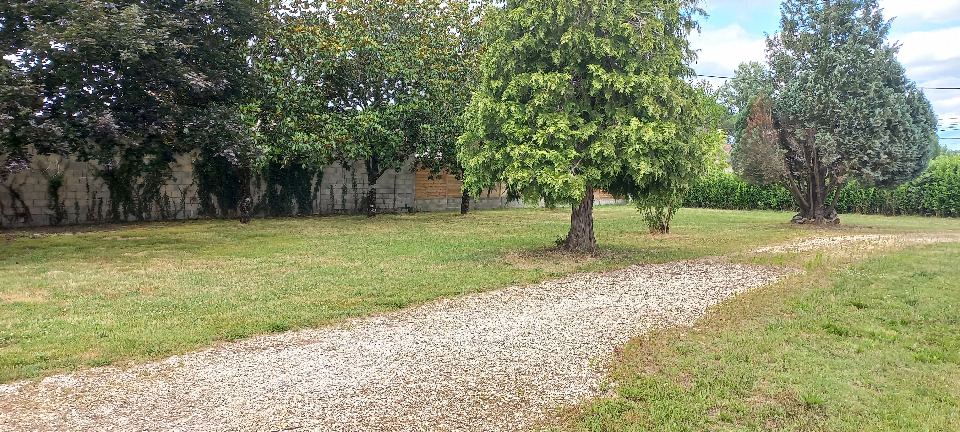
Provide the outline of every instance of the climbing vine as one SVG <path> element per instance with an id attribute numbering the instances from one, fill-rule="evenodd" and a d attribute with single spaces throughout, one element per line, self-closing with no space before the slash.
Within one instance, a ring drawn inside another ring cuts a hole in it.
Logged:
<path id="1" fill-rule="evenodd" d="M 153 205 L 162 208 L 162 188 L 172 177 L 171 165 L 174 161 L 171 153 L 164 153 L 138 157 L 128 157 L 112 160 L 95 170 L 95 174 L 103 181 L 109 191 L 108 212 L 107 216 L 110 221 L 126 221 L 130 216 L 139 221 L 150 220 L 153 216 Z M 160 217 L 167 216 L 161 213 Z"/>

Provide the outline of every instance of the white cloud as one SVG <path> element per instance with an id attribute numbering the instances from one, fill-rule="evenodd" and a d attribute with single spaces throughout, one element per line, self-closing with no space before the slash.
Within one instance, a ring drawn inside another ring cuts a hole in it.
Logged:
<path id="1" fill-rule="evenodd" d="M 699 74 L 718 75 L 730 75 L 742 62 L 757 61 L 763 62 L 765 58 L 765 38 L 751 35 L 738 24 L 734 24 L 718 29 L 705 29 L 699 34 L 691 35 L 691 45 L 698 50 L 698 60 L 695 68 Z"/>
<path id="2" fill-rule="evenodd" d="M 939 30 L 910 32 L 905 34 L 895 34 L 891 36 L 890 40 L 899 42 L 902 46 L 898 58 L 906 65 L 920 64 L 931 66 L 938 65 L 960 67 L 960 45 L 955 43 L 960 37 L 960 27 L 955 27 Z"/>
<path id="3" fill-rule="evenodd" d="M 908 78 L 915 81 L 922 87 L 960 87 L 960 46 L 953 42 L 960 39 L 960 27 L 927 31 L 920 31 L 892 35 L 891 40 L 898 41 L 902 45 L 898 57 L 906 69 Z M 936 112 L 941 118 L 950 117 L 960 117 L 960 90 L 937 90 L 931 89 L 925 91 L 927 97 L 931 102 Z"/>
<path id="4" fill-rule="evenodd" d="M 709 13 L 721 8 L 731 8 L 770 7 L 770 0 L 703 0 L 700 5 Z"/>
<path id="5" fill-rule="evenodd" d="M 957 20 L 960 15 L 960 0 L 879 0 L 879 6 L 884 9 L 884 16 L 889 19 L 895 17 L 894 25 L 928 25 L 932 23 L 949 23 Z"/>

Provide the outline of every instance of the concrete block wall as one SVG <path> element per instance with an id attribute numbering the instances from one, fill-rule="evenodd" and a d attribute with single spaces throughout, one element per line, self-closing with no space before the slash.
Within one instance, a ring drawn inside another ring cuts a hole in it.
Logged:
<path id="1" fill-rule="evenodd" d="M 109 192 L 104 183 L 97 175 L 93 164 L 59 156 L 36 156 L 31 162 L 30 169 L 9 176 L 0 186 L 0 226 L 6 227 L 50 225 L 54 214 L 48 194 L 50 178 L 60 172 L 63 176 L 63 186 L 60 190 L 60 203 L 66 211 L 66 217 L 62 224 L 76 224 L 104 222 L 109 218 L 110 200 Z M 190 155 L 181 155 L 173 166 L 172 178 L 161 190 L 169 198 L 172 218 L 185 219 L 197 217 L 198 201 Z M 14 214 L 14 206 L 19 207 L 25 203 L 30 217 Z M 148 213 L 150 219 L 160 218 L 160 209 L 155 205 Z"/>
<path id="2" fill-rule="evenodd" d="M 360 213 L 367 211 L 362 206 L 369 189 L 366 172 L 363 162 L 358 161 L 345 168 L 342 164 L 333 164 L 326 166 L 323 170 L 323 177 L 314 206 L 314 214 L 327 214 Z M 386 211 L 409 212 L 413 211 L 415 180 L 411 162 L 406 162 L 399 172 L 391 170 L 384 173 L 378 180 L 376 184 L 378 208 Z"/>
<path id="3" fill-rule="evenodd" d="M 61 202 L 67 214 L 62 224 L 81 224 L 109 222 L 110 199 L 109 190 L 96 174 L 95 166 L 90 163 L 57 156 L 37 156 L 31 162 L 31 168 L 8 177 L 0 186 L 0 227 L 39 226 L 51 224 L 53 212 L 49 205 L 48 193 L 49 177 L 58 172 L 64 174 L 64 185 L 60 192 Z M 460 211 L 460 184 L 445 184 L 456 179 L 446 179 L 439 197 L 418 198 L 418 190 L 427 186 L 426 174 L 414 172 L 412 162 L 408 162 L 398 171 L 389 171 L 383 174 L 376 184 L 378 208 L 387 212 L 443 211 Z M 313 201 L 311 214 L 364 213 L 363 201 L 368 191 L 367 178 L 362 161 L 345 167 L 338 163 L 323 168 L 320 187 Z M 169 204 L 169 219 L 193 219 L 202 217 L 191 155 L 185 154 L 178 157 L 172 167 L 172 178 L 161 190 Z M 507 202 L 501 191 L 494 191 L 473 201 L 470 208 L 479 210 L 523 206 L 518 202 Z M 153 220 L 161 219 L 160 209 L 155 203 L 146 218 Z M 259 182 L 261 190 L 255 190 L 258 182 L 254 181 L 254 202 L 262 201 L 264 182 Z M 28 216 L 21 214 L 25 203 Z"/>

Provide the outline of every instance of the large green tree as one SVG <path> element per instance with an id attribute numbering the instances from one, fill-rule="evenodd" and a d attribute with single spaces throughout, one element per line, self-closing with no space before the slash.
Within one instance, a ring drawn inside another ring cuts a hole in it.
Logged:
<path id="1" fill-rule="evenodd" d="M 466 186 L 477 193 L 502 182 L 512 194 L 531 202 L 544 201 L 547 205 L 572 204 L 571 227 L 565 241 L 566 249 L 591 252 L 596 246 L 592 214 L 595 188 L 604 188 L 617 181 L 634 190 L 648 189 L 662 181 L 676 165 L 660 155 L 674 146 L 693 145 L 684 139 L 698 130 L 690 114 L 697 106 L 695 92 L 686 79 L 693 74 L 689 65 L 694 56 L 686 38 L 696 27 L 695 14 L 700 13 L 693 1 L 613 0 L 508 0 L 504 7 L 487 12 L 485 31 L 487 46 L 482 62 L 480 86 L 467 111 L 467 131 L 461 138 L 461 159 L 466 171 Z"/>
<path id="2" fill-rule="evenodd" d="M 439 103 L 438 110 L 438 118 L 443 119 L 427 127 L 430 137 L 416 154 L 417 168 L 429 169 L 430 178 L 441 178 L 446 174 L 463 181 L 464 169 L 459 159 L 458 139 L 465 129 L 463 113 L 478 85 L 480 70 L 479 66 L 481 55 L 485 47 L 482 36 L 482 22 L 485 1 L 475 1 L 454 4 L 455 13 L 449 14 L 449 27 L 456 29 L 456 37 L 439 52 L 446 67 L 438 78 L 441 82 L 437 86 L 440 96 L 434 100 Z M 471 196 L 467 188 L 463 188 L 461 199 L 461 215 L 469 212 Z"/>
<path id="3" fill-rule="evenodd" d="M 451 156 L 442 142 L 451 142 L 458 134 L 458 119 L 471 85 L 473 57 L 479 48 L 474 42 L 479 9 L 465 0 L 330 0 L 319 2 L 308 0 L 284 5 L 280 12 L 284 22 L 275 33 L 263 41 L 258 63 L 270 91 L 261 105 L 263 135 L 270 156 L 281 161 L 311 164 L 319 167 L 337 160 L 347 163 L 360 159 L 364 163 L 369 190 L 366 201 L 369 216 L 377 213 L 376 181 L 388 170 L 399 170 L 412 156 L 419 155 L 428 163 L 441 165 Z"/>
<path id="4" fill-rule="evenodd" d="M 157 199 L 176 154 L 210 142 L 207 138 L 226 121 L 240 122 L 239 116 L 224 116 L 225 109 L 234 109 L 244 102 L 251 82 L 247 48 L 267 18 L 265 3 L 259 0 L 220 0 L 208 1 L 174 0 L 63 1 L 45 0 L 13 0 L 4 6 L 0 35 L 4 56 L 14 56 L 17 67 L 36 88 L 43 103 L 37 115 L 57 125 L 70 152 L 82 159 L 99 162 L 99 173 L 110 189 L 113 217 L 142 216 L 152 200 Z"/>
<path id="5" fill-rule="evenodd" d="M 906 78 L 904 68 L 896 59 L 898 47 L 886 41 L 891 24 L 883 16 L 875 0 L 786 0 L 782 6 L 781 32 L 767 39 L 770 73 L 749 73 L 749 82 L 768 75 L 767 85 L 744 86 L 769 90 L 760 95 L 748 95 L 752 102 L 740 122 L 740 138 L 733 156 L 733 167 L 749 181 L 760 183 L 780 183 L 790 191 L 801 211 L 793 220 L 802 223 L 837 223 L 836 202 L 844 182 L 853 178 L 869 186 L 894 187 L 918 176 L 926 166 L 937 148 L 936 119 L 929 102 L 915 84 Z"/>

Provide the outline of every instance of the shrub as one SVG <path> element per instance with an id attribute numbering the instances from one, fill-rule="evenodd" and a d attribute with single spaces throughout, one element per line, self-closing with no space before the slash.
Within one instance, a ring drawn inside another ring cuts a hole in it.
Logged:
<path id="1" fill-rule="evenodd" d="M 855 182 L 847 183 L 841 191 L 837 206 L 837 213 L 848 213 L 894 215 L 913 215 L 947 217 L 960 217 L 960 155 L 944 155 L 935 159 L 920 177 L 893 190 L 864 186 Z M 797 210 L 790 193 L 781 186 L 758 186 L 747 183 L 732 172 L 713 171 L 694 183 L 684 202 L 686 206 L 708 208 L 750 210 Z"/>

